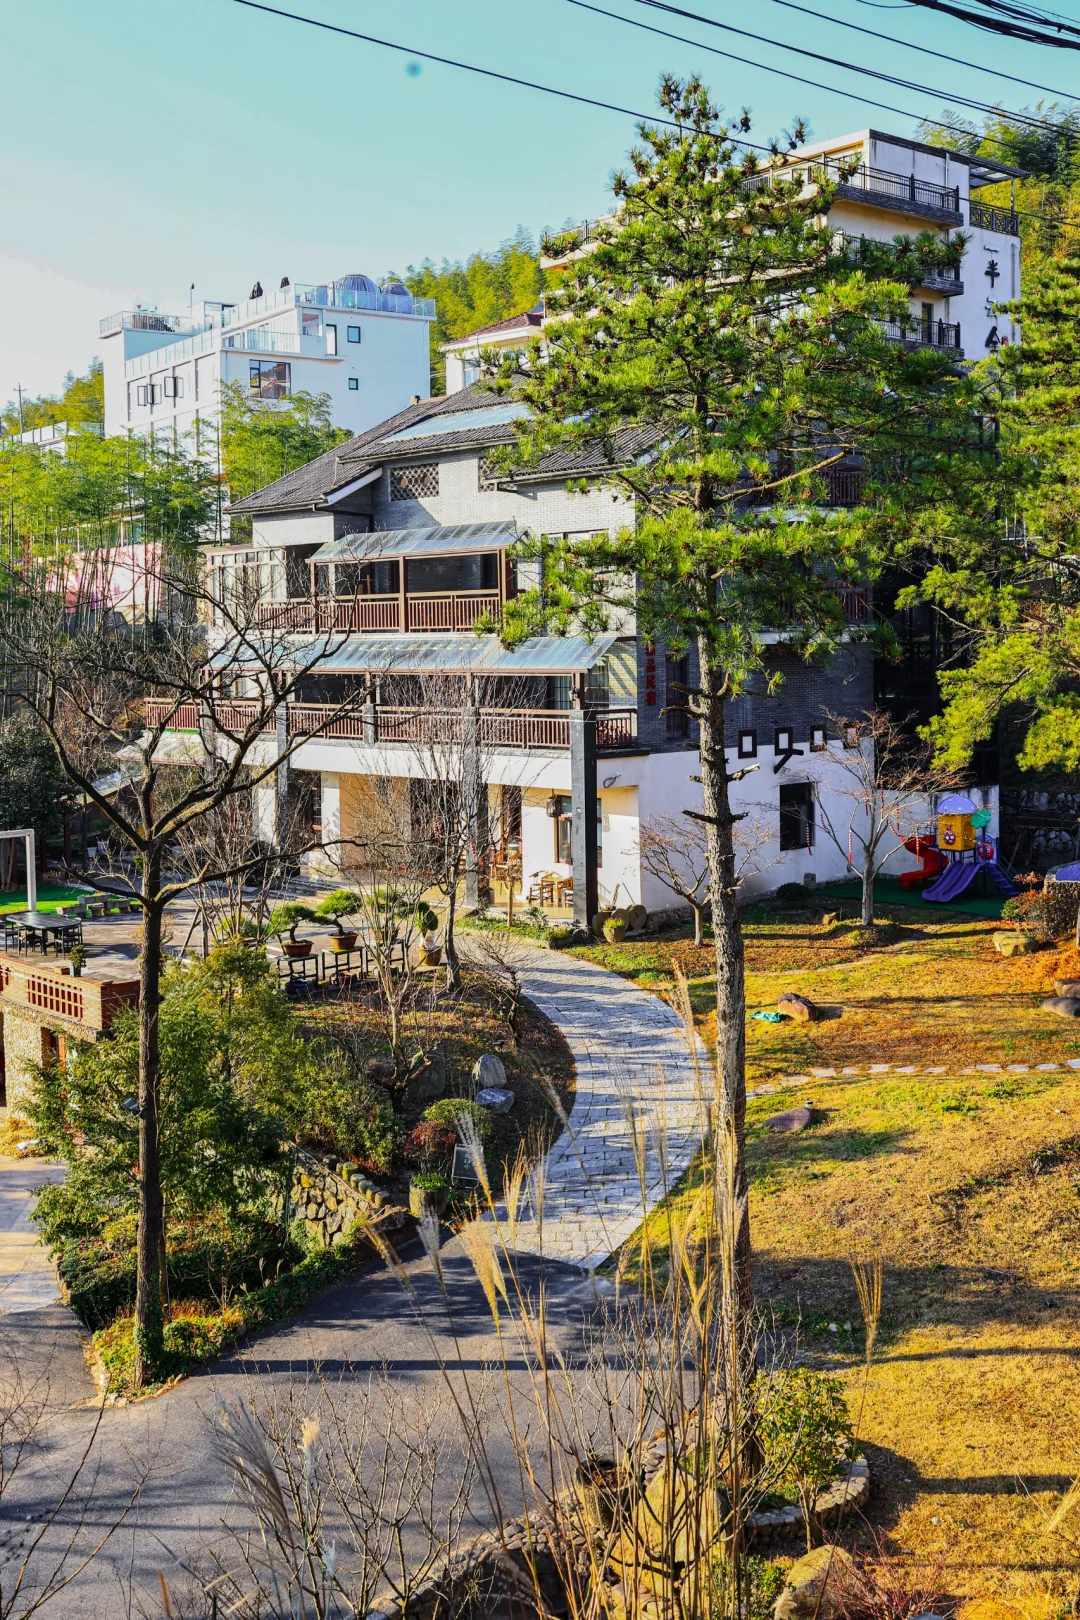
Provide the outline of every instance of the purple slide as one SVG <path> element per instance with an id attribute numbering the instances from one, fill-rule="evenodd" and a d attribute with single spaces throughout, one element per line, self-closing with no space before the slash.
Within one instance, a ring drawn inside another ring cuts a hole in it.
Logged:
<path id="1" fill-rule="evenodd" d="M 985 873 L 1006 896 L 1016 895 L 1017 891 L 1003 868 L 995 858 L 989 861 L 951 861 L 944 872 L 934 883 L 923 890 L 922 899 L 932 902 L 949 902 L 965 892 L 981 873 Z"/>

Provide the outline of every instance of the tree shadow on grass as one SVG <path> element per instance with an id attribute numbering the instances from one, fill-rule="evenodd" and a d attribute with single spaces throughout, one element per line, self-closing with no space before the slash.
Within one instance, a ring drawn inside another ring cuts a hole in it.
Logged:
<path id="1" fill-rule="evenodd" d="M 811 1107 L 811 1129 L 789 1134 L 770 1132 L 764 1124 L 749 1131 L 747 1159 L 751 1177 L 767 1176 L 781 1166 L 808 1166 L 821 1163 L 857 1161 L 888 1153 L 911 1153 L 919 1150 L 905 1145 L 915 1132 L 907 1127 L 893 1127 L 829 1129 L 827 1122 L 831 1111 Z"/>

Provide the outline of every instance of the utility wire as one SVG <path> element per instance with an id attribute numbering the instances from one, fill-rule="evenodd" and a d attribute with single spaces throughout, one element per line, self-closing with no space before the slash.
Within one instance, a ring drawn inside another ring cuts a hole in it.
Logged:
<path id="1" fill-rule="evenodd" d="M 984 30 L 1027 43 L 1041 44 L 1056 48 L 1080 50 L 1080 28 L 1066 22 L 1052 22 L 1046 15 L 1023 7 L 1005 4 L 1000 0 L 981 0 L 996 16 L 981 15 L 963 6 L 944 3 L 944 0 L 907 0 L 912 4 L 950 15 Z"/>
<path id="2" fill-rule="evenodd" d="M 777 67 L 772 67 L 644 22 L 609 11 L 586 0 L 566 0 L 569 4 L 625 24 L 677 42 L 687 44 L 725 59 L 781 76 L 795 82 L 855 101 L 860 105 L 872 107 L 919 121 L 922 115 L 829 84 L 825 84 Z M 938 128 L 970 136 L 970 128 L 935 119 L 930 121 Z M 986 140 L 998 145 L 1004 144 L 998 137 L 984 136 Z M 639 0 L 639 3 L 649 4 L 652 0 Z M 1060 126 L 1047 124 L 1047 128 L 1055 129 Z M 693 14 L 681 11 L 680 15 L 693 16 Z M 665 11 L 677 8 L 665 6 Z"/>
<path id="3" fill-rule="evenodd" d="M 774 4 L 812 18 L 816 21 L 825 21 L 881 41 L 892 44 L 956 65 L 977 70 L 1022 86 L 1071 100 L 1077 100 L 1075 93 L 1059 90 L 1017 77 L 998 69 L 966 62 L 962 58 L 958 58 L 909 41 L 902 40 L 844 19 L 797 4 L 792 0 L 771 0 Z"/>
<path id="4" fill-rule="evenodd" d="M 801 47 L 768 38 L 675 5 L 669 0 L 634 0 L 637 4 L 680 17 L 813 60 L 828 66 L 857 73 L 894 86 L 933 96 L 947 102 L 959 103 L 984 114 L 1003 114 L 1019 123 L 1052 130 L 1061 127 L 1052 122 L 1029 114 L 1010 112 L 997 106 L 953 94 Z M 905 112 L 902 116 L 916 116 Z"/>

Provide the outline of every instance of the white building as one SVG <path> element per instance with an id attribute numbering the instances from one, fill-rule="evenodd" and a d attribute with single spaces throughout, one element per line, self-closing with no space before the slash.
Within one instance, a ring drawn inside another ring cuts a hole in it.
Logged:
<path id="1" fill-rule="evenodd" d="M 278 290 L 234 304 L 202 302 L 184 317 L 141 306 L 109 316 L 100 323 L 105 391 L 105 431 L 175 438 L 216 426 L 223 383 L 239 384 L 246 394 L 270 403 L 304 391 L 330 395 L 332 422 L 358 434 L 430 391 L 429 324 L 435 317 L 434 301 L 416 298 L 399 282 L 380 287 L 364 275 L 353 274 L 321 285 L 283 284 Z"/>

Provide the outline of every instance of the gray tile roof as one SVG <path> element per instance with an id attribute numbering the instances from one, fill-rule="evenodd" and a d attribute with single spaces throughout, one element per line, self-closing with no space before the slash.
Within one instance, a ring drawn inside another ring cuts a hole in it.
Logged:
<path id="1" fill-rule="evenodd" d="M 458 425 L 454 431 L 389 442 L 392 435 L 416 423 L 473 409 L 485 413 L 493 406 L 506 400 L 481 383 L 449 395 L 421 401 L 234 504 L 229 509 L 234 516 L 318 508 L 335 493 L 387 460 L 406 458 L 412 460 L 449 450 L 485 448 L 511 443 L 514 437 L 513 423 L 485 424 L 472 429 Z M 526 478 L 585 475 L 636 459 L 656 441 L 657 431 L 651 428 L 626 429 L 607 447 L 601 442 L 555 451 L 529 470 Z"/>

